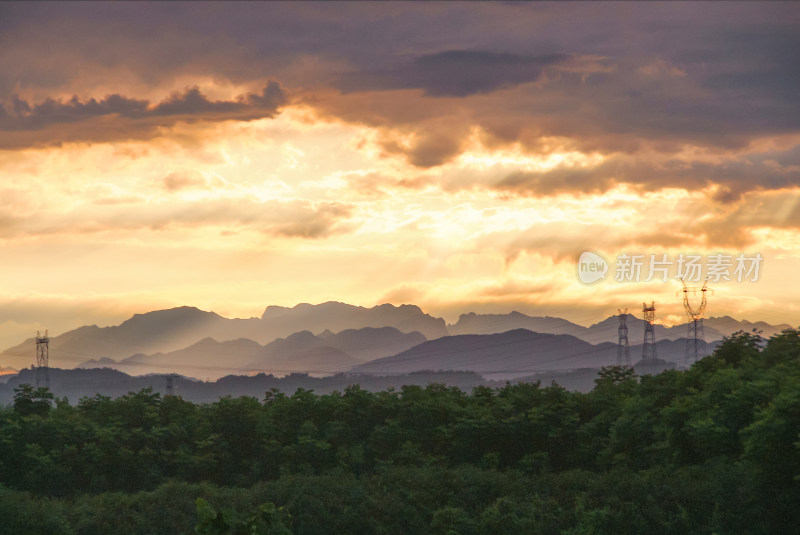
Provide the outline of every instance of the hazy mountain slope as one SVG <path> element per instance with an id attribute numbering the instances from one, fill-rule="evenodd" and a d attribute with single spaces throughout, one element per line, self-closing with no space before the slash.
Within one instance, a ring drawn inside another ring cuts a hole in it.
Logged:
<path id="1" fill-rule="evenodd" d="M 348 354 L 338 349 L 327 346 L 317 346 L 300 351 L 281 359 L 272 359 L 267 366 L 268 371 L 274 374 L 283 374 L 297 372 L 304 372 L 319 376 L 338 373 L 349 369 L 360 362 Z"/>
<path id="2" fill-rule="evenodd" d="M 303 330 L 318 332 L 326 330 L 338 332 L 348 329 L 357 329 L 367 327 L 393 327 L 403 332 L 411 332 L 416 331 L 422 334 L 428 339 L 434 339 L 448 334 L 446 325 L 443 319 L 430 316 L 414 305 L 403 305 L 397 306 L 386 304 L 368 308 L 337 302 L 328 302 L 317 305 L 299 304 L 292 308 L 271 306 L 266 309 L 261 318 L 266 332 L 275 338 Z"/>
<path id="3" fill-rule="evenodd" d="M 323 336 L 316 336 L 308 331 L 301 331 L 284 338 L 277 339 L 263 347 L 246 365 L 249 369 L 269 373 L 284 373 L 294 371 L 304 371 L 312 373 L 329 373 L 347 370 L 360 363 L 362 358 L 380 358 L 405 350 L 425 341 L 425 337 L 418 332 L 403 333 L 393 327 L 349 329 L 336 334 L 327 333 Z M 360 358 L 353 357 L 355 352 Z"/>
<path id="4" fill-rule="evenodd" d="M 462 314 L 457 322 L 447 327 L 451 335 L 466 334 L 493 334 L 521 328 L 541 333 L 571 335 L 593 344 L 599 344 L 604 342 L 617 343 L 619 320 L 618 316 L 611 316 L 587 328 L 560 318 L 529 316 L 516 311 L 508 314 Z M 764 322 L 752 323 L 746 320 L 740 321 L 727 317 L 704 319 L 705 339 L 709 341 L 721 340 L 725 336 L 740 330 L 750 331 L 754 328 L 763 331 L 764 336 L 768 337 L 790 327 L 786 325 L 771 325 Z M 672 327 L 655 324 L 654 329 L 656 340 L 675 340 L 687 337 L 687 324 L 682 324 Z M 627 319 L 629 344 L 639 344 L 643 342 L 644 321 L 629 313 Z"/>
<path id="5" fill-rule="evenodd" d="M 358 307 L 341 303 L 330 302 L 317 305 L 302 304 L 293 308 L 269 307 L 261 318 L 229 319 L 191 307 L 182 307 L 136 315 L 119 325 L 110 327 L 85 326 L 50 338 L 50 361 L 53 366 L 69 367 L 94 359 L 107 358 L 118 359 L 140 354 L 170 353 L 187 347 L 205 338 L 227 341 L 245 338 L 263 344 L 302 330 L 321 332 L 327 329 L 336 332 L 349 329 L 393 327 L 404 333 L 418 332 L 431 339 L 447 334 L 444 320 L 426 315 L 417 306 L 405 305 L 397 307 L 387 304 L 370 308 Z M 6 350 L 0 354 L 0 365 L 18 368 L 30 366 L 35 361 L 35 345 L 32 337 L 19 345 Z M 368 350 L 358 350 L 358 359 L 372 358 L 373 354 Z M 399 350 L 396 345 L 382 356 Z"/>
<path id="6" fill-rule="evenodd" d="M 208 338 L 176 351 L 155 353 L 150 355 L 138 354 L 118 361 L 106 358 L 87 360 L 76 367 L 95 368 L 108 367 L 136 375 L 151 373 L 179 373 L 190 377 L 207 378 L 216 378 L 233 373 L 263 372 L 280 374 L 296 371 L 305 371 L 315 373 L 332 373 L 347 370 L 362 361 L 352 355 L 351 351 L 360 357 L 379 358 L 394 354 L 424 342 L 425 338 L 419 332 L 403 333 L 392 327 L 347 330 L 337 334 L 329 333 L 324 337 L 314 335 L 308 331 L 302 331 L 273 341 L 263 346 L 251 340 L 243 339 L 222 342 Z"/>
<path id="7" fill-rule="evenodd" d="M 337 348 L 347 353 L 357 360 L 364 362 L 396 354 L 427 341 L 426 337 L 419 332 L 404 332 L 392 327 L 365 327 L 360 329 L 347 329 L 335 334 L 319 335 L 329 346 Z"/>
<path id="8" fill-rule="evenodd" d="M 612 316 L 590 327 L 585 327 L 560 318 L 529 316 L 516 311 L 508 314 L 477 314 L 473 313 L 461 315 L 457 323 L 447 326 L 451 334 L 492 334 L 501 333 L 520 328 L 544 334 L 564 334 L 573 336 L 593 344 L 607 342 L 616 343 L 618 339 L 618 316 Z M 643 321 L 628 314 L 629 343 L 641 343 L 643 336 Z M 656 337 L 661 339 L 669 337 L 664 327 L 656 325 L 657 332 Z"/>
<path id="9" fill-rule="evenodd" d="M 595 344 L 605 342 L 618 343 L 619 316 L 612 316 L 602 321 L 592 325 L 576 336 L 588 342 Z M 670 327 L 654 324 L 654 332 L 656 341 L 665 340 L 676 340 L 687 337 L 687 325 L 683 324 Z M 642 344 L 644 337 L 645 321 L 628 313 L 627 317 L 628 337 L 630 344 Z M 705 329 L 705 338 L 710 341 L 722 339 L 723 335 L 708 325 Z"/>
<path id="10" fill-rule="evenodd" d="M 671 363 L 675 363 L 677 368 L 685 368 L 690 366 L 694 362 L 686 361 L 686 350 L 687 340 L 684 338 L 674 340 L 658 340 L 656 343 L 656 357 Z M 635 364 L 641 360 L 643 355 L 643 346 L 640 344 L 630 346 L 631 364 Z M 718 341 L 699 343 L 700 352 L 701 356 L 711 354 L 720 342 Z"/>
<path id="11" fill-rule="evenodd" d="M 457 335 L 426 342 L 392 357 L 383 358 L 355 367 L 353 372 L 372 373 L 405 373 L 421 370 L 471 370 L 493 378 L 511 377 L 530 374 L 542 370 L 568 369 L 582 367 L 598 367 L 610 364 L 616 359 L 616 346 L 612 344 L 592 345 L 573 336 L 536 333 L 523 329 L 517 329 L 505 333 L 485 335 Z"/>
<path id="12" fill-rule="evenodd" d="M 248 339 L 240 339 L 220 342 L 211 338 L 205 338 L 199 342 L 176 351 L 151 355 L 136 355 L 120 361 L 124 367 L 117 368 L 130 373 L 164 373 L 171 372 L 199 378 L 215 378 L 230 373 L 247 373 L 246 365 L 262 348 L 260 344 Z"/>
<path id="13" fill-rule="evenodd" d="M 212 312 L 207 312 L 191 307 L 180 307 L 136 315 L 117 326 L 108 327 L 86 326 L 50 338 L 50 361 L 52 366 L 69 367 L 88 359 L 105 357 L 118 359 L 141 353 L 170 352 L 190 345 L 206 337 L 228 340 L 246 337 L 259 332 L 260 319 L 226 319 Z M 34 361 L 35 345 L 32 338 L 0 354 L 0 362 L 13 365 L 15 361 L 22 366 L 28 366 Z"/>
<path id="14" fill-rule="evenodd" d="M 535 317 L 514 311 L 508 314 L 480 314 L 472 313 L 462 314 L 455 324 L 448 325 L 448 331 L 450 335 L 472 334 L 492 334 L 501 333 L 516 329 L 524 329 L 539 333 L 560 334 L 570 334 L 574 336 L 586 328 L 560 318 L 547 316 L 541 317 Z"/>
<path id="15" fill-rule="evenodd" d="M 353 372 L 394 374 L 425 370 L 464 370 L 473 371 L 492 379 L 507 379 L 544 371 L 567 370 L 582 368 L 596 368 L 617 364 L 617 345 L 607 342 L 591 344 L 572 336 L 535 333 L 524 329 L 517 329 L 505 333 L 486 335 L 458 335 L 427 342 L 394 356 L 372 361 L 353 368 Z M 685 361 L 686 339 L 674 340 L 657 341 L 656 350 L 659 358 L 682 365 Z M 630 345 L 631 364 L 641 360 L 642 345 Z M 716 344 L 708 344 L 705 352 L 710 353 Z"/>
<path id="16" fill-rule="evenodd" d="M 389 304 L 368 308 L 333 302 L 316 305 L 301 304 L 292 308 L 268 307 L 261 318 L 229 319 L 191 307 L 182 307 L 136 315 L 117 326 L 108 327 L 86 326 L 50 338 L 50 364 L 55 367 L 70 367 L 85 363 L 89 366 L 116 365 L 119 361 L 135 355 L 140 356 L 120 368 L 135 373 L 173 371 L 205 377 L 217 376 L 257 363 L 262 369 L 269 365 L 269 358 L 260 357 L 256 347 L 240 341 L 245 339 L 262 344 L 289 337 L 294 333 L 308 331 L 310 345 L 303 346 L 298 339 L 287 343 L 287 352 L 326 346 L 337 349 L 360 362 L 400 353 L 419 343 L 448 335 L 443 319 L 432 317 L 413 305 L 394 306 Z M 543 334 L 570 335 L 592 344 L 616 343 L 618 338 L 618 316 L 612 316 L 589 327 L 581 326 L 560 318 L 527 316 L 518 312 L 507 314 L 464 314 L 450 328 L 454 334 L 497 334 L 520 328 Z M 758 329 L 767 337 L 790 326 L 738 320 L 727 317 L 709 318 L 704 321 L 706 341 L 715 341 L 735 331 Z M 32 338 L 19 345 L 5 350 L 0 356 L 0 365 L 18 369 L 30 366 L 35 361 L 35 345 Z M 634 346 L 643 342 L 644 321 L 632 315 L 627 315 L 629 343 Z M 676 340 L 686 336 L 686 324 L 670 328 L 655 325 L 656 340 Z M 193 372 L 188 369 L 189 365 L 204 368 Z M 118 362 L 95 362 L 108 357 Z"/>
<path id="17" fill-rule="evenodd" d="M 734 332 L 742 330 L 748 332 L 752 332 L 753 330 L 760 331 L 763 337 L 768 338 L 786 329 L 791 329 L 792 325 L 784 324 L 772 325 L 763 321 L 753 322 L 745 320 L 736 320 L 727 315 L 720 317 L 712 317 L 704 319 L 704 330 L 712 328 L 723 335 L 728 336 Z"/>

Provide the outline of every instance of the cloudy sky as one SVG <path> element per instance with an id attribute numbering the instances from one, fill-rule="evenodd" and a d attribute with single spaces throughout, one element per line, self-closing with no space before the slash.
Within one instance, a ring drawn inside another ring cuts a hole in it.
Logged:
<path id="1" fill-rule="evenodd" d="M 85 324 L 114 325 L 134 313 L 186 304 L 233 317 L 259 316 L 265 306 L 336 300 L 361 305 L 414 303 L 453 322 L 463 311 L 551 314 L 589 325 L 625 307 L 640 313 L 642 300 L 655 300 L 660 322 L 682 321 L 676 260 L 682 255 L 700 256 L 706 270 L 714 255 L 730 256 L 730 281 L 712 279 L 708 314 L 800 325 L 800 105 L 800 7 L 795 3 L 378 3 L 36 3 L 0 4 L 0 343 L 4 348 L 48 327 L 53 334 Z M 610 264 L 607 279 L 588 285 L 580 282 L 577 261 L 583 251 L 597 252 Z M 643 254 L 642 279 L 614 280 L 622 254 Z M 758 280 L 735 280 L 736 256 L 760 256 Z M 645 283 L 651 254 L 673 263 L 666 282 L 659 276 Z"/>

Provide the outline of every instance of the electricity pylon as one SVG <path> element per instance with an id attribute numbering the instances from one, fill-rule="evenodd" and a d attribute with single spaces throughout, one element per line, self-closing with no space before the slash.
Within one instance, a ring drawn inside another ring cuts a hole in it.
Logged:
<path id="1" fill-rule="evenodd" d="M 36 346 L 36 362 L 35 383 L 37 388 L 43 385 L 45 388 L 50 389 L 49 378 L 49 339 L 48 332 L 46 329 L 44 336 L 40 336 L 38 330 L 35 338 Z"/>
<path id="2" fill-rule="evenodd" d="M 683 297 L 683 303 L 687 315 L 688 321 L 687 325 L 686 360 L 696 362 L 700 356 L 700 344 L 704 345 L 704 331 L 702 318 L 707 305 L 707 292 L 711 291 L 707 286 L 707 279 L 701 288 L 687 286 L 681 278 Z M 695 309 L 691 304 L 689 298 L 690 293 L 695 295 L 699 292 L 701 295 L 701 301 L 699 307 Z"/>
<path id="3" fill-rule="evenodd" d="M 654 374 L 656 363 L 656 350 L 654 330 L 655 305 L 653 301 L 649 306 L 645 303 L 643 303 L 644 335 L 642 359 L 642 363 L 651 367 Z"/>
<path id="4" fill-rule="evenodd" d="M 618 334 L 619 338 L 618 342 L 617 361 L 617 366 L 631 367 L 630 352 L 628 338 L 628 329 L 626 321 L 627 319 L 627 308 L 624 310 L 618 309 L 619 315 L 619 321 Z"/>

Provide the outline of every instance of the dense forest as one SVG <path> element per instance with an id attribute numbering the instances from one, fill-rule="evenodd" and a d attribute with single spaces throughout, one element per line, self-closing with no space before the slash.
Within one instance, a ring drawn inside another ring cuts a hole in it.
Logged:
<path id="1" fill-rule="evenodd" d="M 590 393 L 572 393 L 556 385 L 521 383 L 498 388 L 476 387 L 470 393 L 437 384 L 371 393 L 356 386 L 322 396 L 301 388 L 290 396 L 271 390 L 262 397 L 223 398 L 204 405 L 144 390 L 114 399 L 98 395 L 72 405 L 41 388 L 18 386 L 13 404 L 0 411 L 0 532 L 20 534 L 177 534 L 181 533 L 392 534 L 793 533 L 800 523 L 800 332 L 787 331 L 764 342 L 757 334 L 738 333 L 724 340 L 718 349 L 688 370 L 638 377 L 629 368 L 605 367 Z"/>

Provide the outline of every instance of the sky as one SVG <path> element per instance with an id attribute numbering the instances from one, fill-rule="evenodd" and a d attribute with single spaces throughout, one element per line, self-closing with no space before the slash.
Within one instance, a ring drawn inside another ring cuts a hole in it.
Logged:
<path id="1" fill-rule="evenodd" d="M 690 259 L 702 268 L 687 284 L 697 288 L 710 274 L 707 315 L 800 325 L 800 108 L 800 5 L 792 2 L 406 3 L 189 3 L 32 3 L 0 4 L 0 346 L 9 347 L 46 328 L 54 335 L 85 324 L 114 325 L 139 312 L 190 304 L 229 317 L 259 317 L 266 306 L 340 301 L 363 306 L 412 303 L 453 323 L 462 312 L 554 314 L 588 326 L 625 308 L 641 317 L 641 303 L 655 301 L 657 322 L 673 324 L 685 321 L 678 260 Z M 578 259 L 586 251 L 605 261 L 606 277 L 586 284 Z M 625 269 L 630 257 L 643 262 L 640 277 Z"/>

